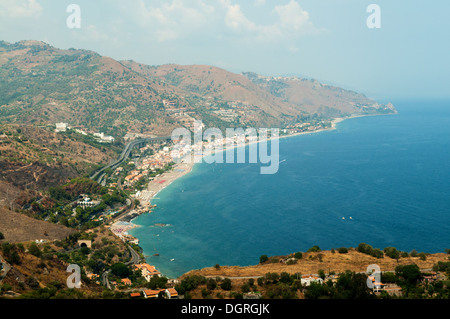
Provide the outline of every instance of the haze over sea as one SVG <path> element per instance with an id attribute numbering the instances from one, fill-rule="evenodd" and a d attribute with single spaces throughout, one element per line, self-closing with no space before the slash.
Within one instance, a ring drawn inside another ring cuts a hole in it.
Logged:
<path id="1" fill-rule="evenodd" d="M 450 101 L 393 101 L 400 114 L 394 115 L 354 118 L 339 123 L 336 130 L 280 139 L 280 164 L 278 173 L 273 175 L 260 175 L 260 164 L 196 164 L 192 172 L 182 177 L 160 192 L 152 202 L 159 206 L 150 214 L 141 215 L 133 222 L 142 226 L 129 232 L 140 240 L 140 245 L 148 256 L 147 261 L 167 276 L 176 277 L 190 270 L 216 265 L 248 265 L 257 264 L 261 255 L 281 255 L 306 250 L 315 244 L 323 248 L 356 247 L 361 241 L 378 248 L 393 246 L 403 251 L 441 252 L 450 247 Z M 166 227 L 157 227 L 156 223 L 171 224 Z"/>

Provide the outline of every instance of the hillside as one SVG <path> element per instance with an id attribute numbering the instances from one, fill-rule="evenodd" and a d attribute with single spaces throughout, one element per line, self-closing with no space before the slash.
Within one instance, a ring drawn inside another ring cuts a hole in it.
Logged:
<path id="1" fill-rule="evenodd" d="M 448 261 L 448 254 L 442 253 L 428 254 L 426 260 L 421 260 L 420 257 L 414 257 L 408 256 L 397 260 L 388 257 L 378 258 L 359 252 L 353 249 L 349 249 L 347 253 L 342 254 L 337 252 L 333 253 L 331 251 L 311 252 L 303 253 L 303 257 L 294 264 L 287 264 L 284 262 L 279 262 L 293 256 L 272 256 L 274 262 L 270 260 L 264 263 L 248 266 L 220 266 L 220 268 L 210 267 L 197 270 L 193 270 L 183 275 L 182 277 L 195 274 L 198 275 L 216 277 L 253 277 L 262 276 L 269 272 L 275 272 L 279 273 L 284 272 L 291 274 L 299 273 L 304 274 L 317 274 L 321 269 L 327 272 L 344 272 L 347 270 L 358 272 L 366 272 L 368 266 L 372 264 L 378 264 L 382 271 L 393 271 L 397 265 L 407 265 L 415 263 L 422 269 L 430 269 L 439 261 L 443 262 Z"/>
<path id="2" fill-rule="evenodd" d="M 91 145 L 80 140 L 75 136 L 54 132 L 52 128 L 38 127 L 32 125 L 18 124 L 0 124 L 0 184 L 8 183 L 9 187 L 0 187 L 0 198 L 8 192 L 12 195 L 16 194 L 18 190 L 42 190 L 65 182 L 70 178 L 86 174 L 101 165 L 107 164 L 112 159 L 118 156 L 112 145 L 99 146 Z"/>
<path id="3" fill-rule="evenodd" d="M 207 126 L 227 127 L 232 126 L 275 126 L 282 127 L 299 122 L 309 116 L 314 115 L 328 119 L 353 114 L 392 113 L 396 110 L 391 106 L 382 105 L 358 93 L 322 84 L 316 81 L 294 78 L 267 78 L 252 73 L 236 74 L 216 67 L 201 65 L 182 66 L 178 65 L 149 66 L 132 61 L 118 61 L 87 50 L 60 50 L 40 41 L 22 41 L 12 44 L 2 41 L 0 45 L 0 122 L 36 124 L 45 125 L 57 122 L 68 122 L 73 126 L 106 133 L 121 138 L 127 133 L 143 133 L 155 135 L 168 135 L 176 127 L 182 125 L 189 127 L 194 119 L 202 119 Z"/>
<path id="4" fill-rule="evenodd" d="M 17 213 L 0 207 L 0 231 L 5 236 L 4 240 L 0 240 L 0 242 L 22 242 L 38 240 L 42 239 L 47 241 L 60 240 L 66 237 L 70 234 L 74 232 L 74 230 L 67 227 L 49 222 L 34 219 L 23 214 Z"/>

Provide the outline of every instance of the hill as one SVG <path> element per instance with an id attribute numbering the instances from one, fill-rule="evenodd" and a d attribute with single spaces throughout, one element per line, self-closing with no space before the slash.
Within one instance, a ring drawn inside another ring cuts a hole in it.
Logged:
<path id="1" fill-rule="evenodd" d="M 199 65 L 184 66 L 176 65 L 149 66 L 132 61 L 118 61 L 87 50 L 60 50 L 40 41 L 22 41 L 12 44 L 2 41 L 0 45 L 0 122 L 36 124 L 45 125 L 57 122 L 67 122 L 74 126 L 102 132 L 117 137 L 123 137 L 127 133 L 143 133 L 162 136 L 170 134 L 173 129 L 182 125 L 189 127 L 193 119 L 202 119 L 207 126 L 223 127 L 252 126 L 273 126 L 282 127 L 300 122 L 310 116 L 327 118 L 366 114 L 396 112 L 392 105 L 382 105 L 358 93 L 322 84 L 316 81 L 296 78 L 264 77 L 252 73 L 236 74 L 213 66 Z"/>
<path id="2" fill-rule="evenodd" d="M 14 212 L 4 208 L 0 208 L 0 231 L 4 236 L 4 240 L 1 240 L 0 242 L 9 242 L 13 243 L 18 242 L 22 242 L 38 240 L 48 240 L 46 241 L 61 240 L 76 231 L 64 226 L 32 218 L 22 214 Z"/>
<path id="3" fill-rule="evenodd" d="M 311 252 L 303 253 L 303 257 L 293 264 L 287 264 L 283 261 L 292 256 L 273 256 L 267 262 L 249 266 L 230 266 L 210 267 L 197 270 L 193 270 L 183 275 L 182 277 L 195 274 L 198 275 L 216 277 L 255 277 L 262 276 L 269 272 L 286 272 L 290 274 L 300 273 L 305 275 L 310 274 L 317 274 L 321 269 L 327 272 L 344 272 L 347 270 L 358 272 L 366 272 L 368 266 L 372 264 L 378 264 L 382 271 L 393 271 L 397 265 L 407 265 L 415 263 L 422 269 L 430 269 L 439 261 L 448 261 L 448 254 L 442 253 L 428 254 L 426 260 L 421 260 L 420 257 L 403 257 L 397 260 L 388 257 L 378 258 L 359 252 L 353 249 L 349 249 L 348 253 L 342 254 L 337 252 L 333 253 L 331 251 Z"/>
<path id="4" fill-rule="evenodd" d="M 83 136 L 79 134 L 71 134 L 55 133 L 52 128 L 23 124 L 0 124 L 0 200 L 5 198 L 14 199 L 24 190 L 33 191 L 39 191 L 66 182 L 68 179 L 87 174 L 101 165 L 104 165 L 117 156 L 117 151 L 122 147 L 107 144 L 103 145 L 92 143 L 90 144 L 82 140 Z"/>

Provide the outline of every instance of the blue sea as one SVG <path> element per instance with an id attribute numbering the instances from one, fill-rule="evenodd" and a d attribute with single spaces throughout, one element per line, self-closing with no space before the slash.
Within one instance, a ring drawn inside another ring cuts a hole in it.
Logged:
<path id="1" fill-rule="evenodd" d="M 168 277 L 176 277 L 192 269 L 221 265 L 256 265 L 261 255 L 281 255 L 306 250 L 316 244 L 322 249 L 354 247 L 363 242 L 378 248 L 393 246 L 403 251 L 443 252 L 450 244 L 450 101 L 399 101 L 394 103 L 400 114 L 348 119 L 338 124 L 335 130 L 280 139 L 280 164 L 278 173 L 271 175 L 260 175 L 260 164 L 196 164 L 191 172 L 161 191 L 153 201 L 158 207 L 150 214 L 144 214 L 133 221 L 140 226 L 130 232 L 139 239 L 148 262 Z M 157 227 L 157 223 L 170 224 L 166 227 Z"/>

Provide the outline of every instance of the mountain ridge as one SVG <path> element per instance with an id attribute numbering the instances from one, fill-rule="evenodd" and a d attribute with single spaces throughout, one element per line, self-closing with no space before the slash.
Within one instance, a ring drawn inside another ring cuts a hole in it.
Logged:
<path id="1" fill-rule="evenodd" d="M 7 122 L 47 125 L 57 122 L 68 122 L 73 126 L 105 132 L 116 137 L 122 137 L 129 133 L 140 133 L 154 135 L 169 135 L 174 128 L 182 126 L 190 128 L 189 122 L 199 118 L 209 127 L 240 127 L 261 126 L 284 127 L 306 120 L 310 115 L 325 119 L 355 115 L 386 113 L 395 113 L 394 106 L 380 104 L 359 93 L 323 84 L 315 80 L 283 77 L 265 77 L 249 72 L 238 74 L 213 66 L 168 64 L 157 66 L 151 66 L 129 60 L 121 61 L 84 49 L 58 49 L 42 41 L 28 40 L 14 43 L 0 42 L 0 121 Z"/>

